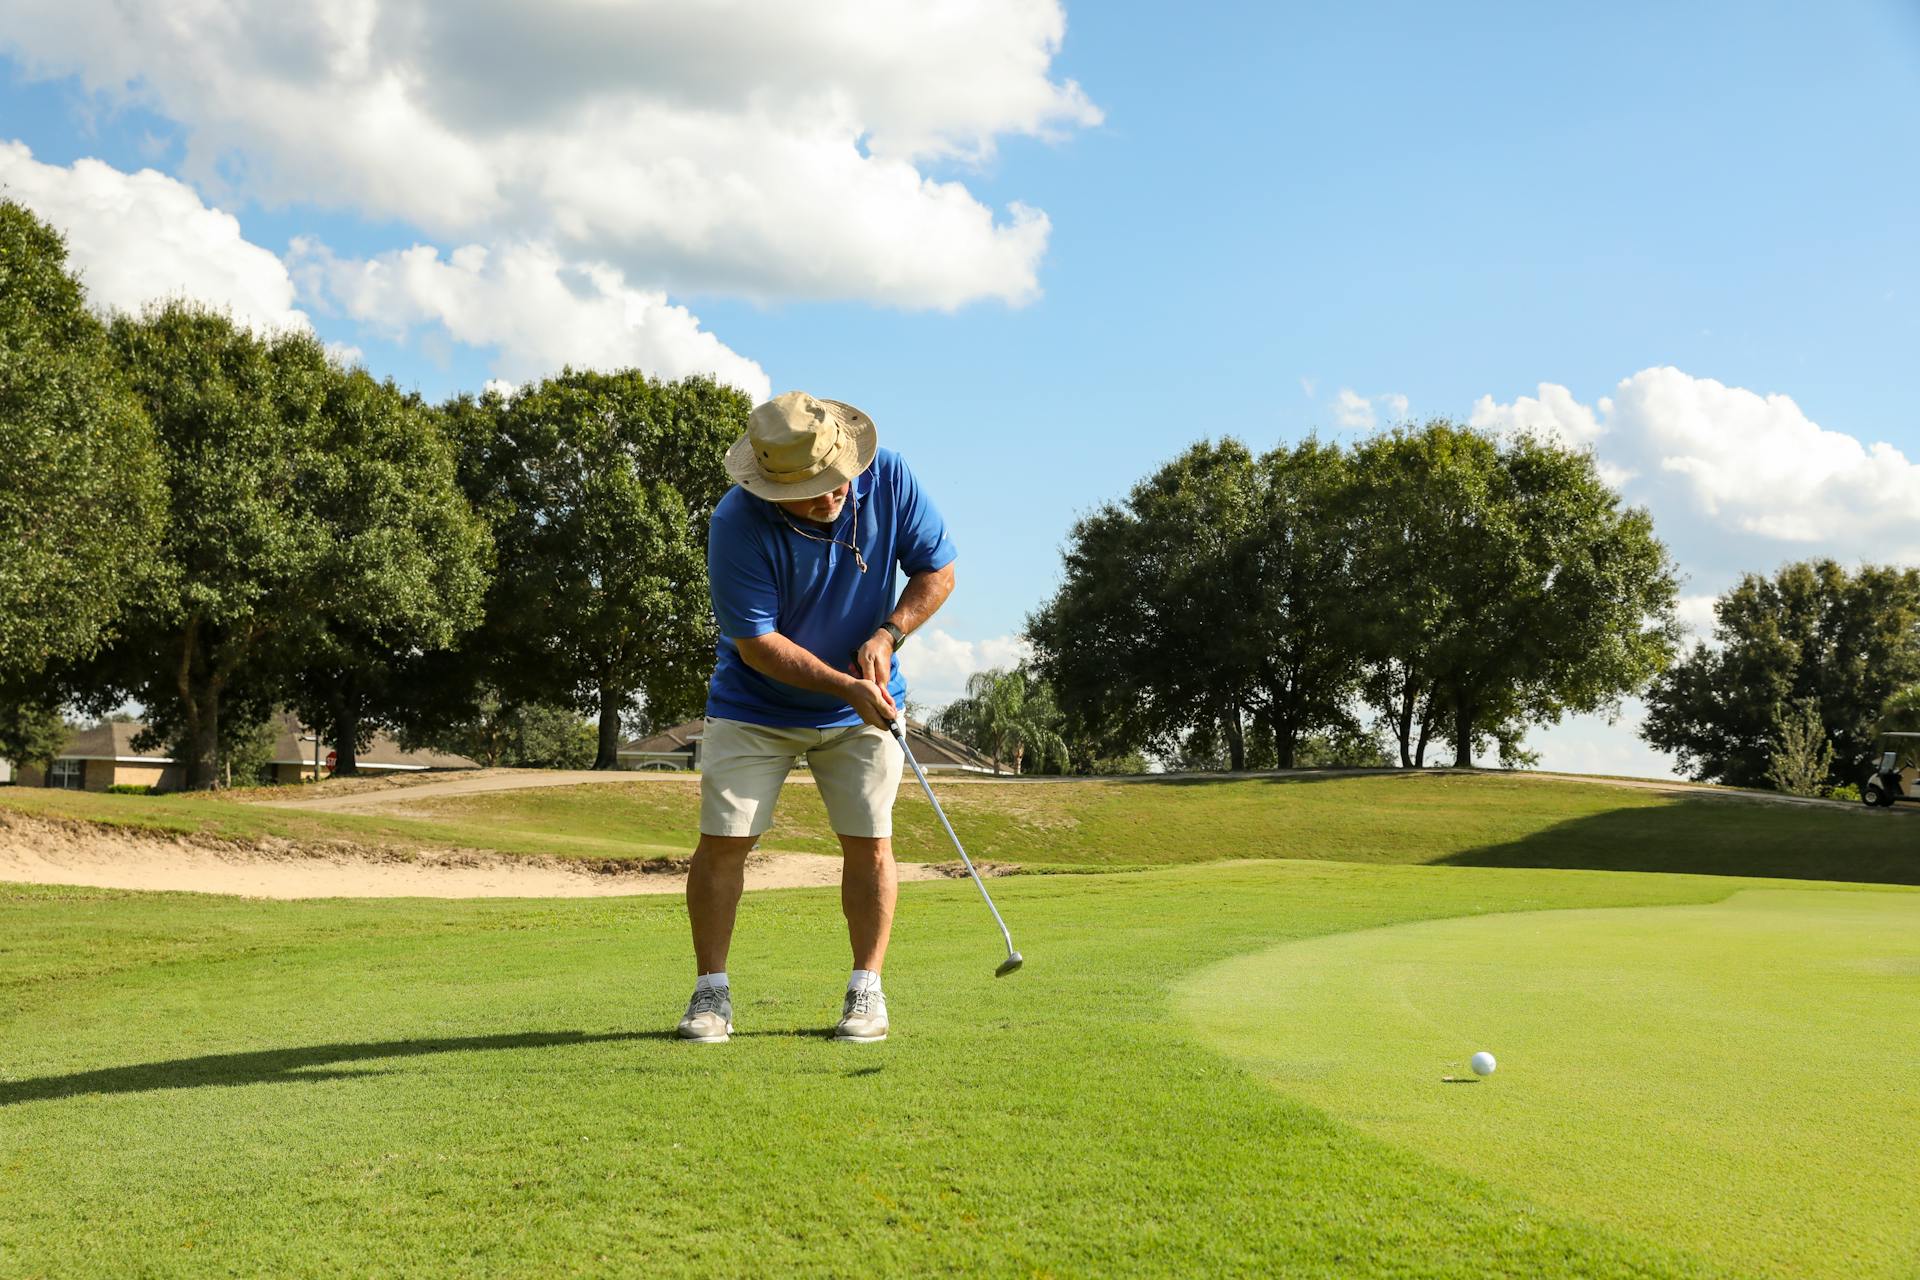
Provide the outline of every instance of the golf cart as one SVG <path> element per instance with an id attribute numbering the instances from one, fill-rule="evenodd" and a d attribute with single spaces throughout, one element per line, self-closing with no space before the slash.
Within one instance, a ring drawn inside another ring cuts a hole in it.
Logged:
<path id="1" fill-rule="evenodd" d="M 1879 760 L 1861 788 L 1862 801 L 1870 807 L 1891 806 L 1899 801 L 1920 801 L 1920 732 L 1883 732 L 1878 736 Z"/>

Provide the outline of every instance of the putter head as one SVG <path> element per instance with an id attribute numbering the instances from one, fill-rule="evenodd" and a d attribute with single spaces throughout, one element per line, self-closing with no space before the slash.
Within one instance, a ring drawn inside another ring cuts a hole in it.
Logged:
<path id="1" fill-rule="evenodd" d="M 1008 955 L 1007 959 L 998 966 L 995 972 L 995 977 L 1004 977 L 1019 969 L 1024 963 L 1023 956 L 1017 950 Z"/>

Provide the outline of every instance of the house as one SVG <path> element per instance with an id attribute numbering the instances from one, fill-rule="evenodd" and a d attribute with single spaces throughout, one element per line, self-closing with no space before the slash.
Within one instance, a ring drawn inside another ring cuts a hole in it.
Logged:
<path id="1" fill-rule="evenodd" d="M 179 788 L 184 779 L 184 767 L 164 748 L 138 750 L 133 741 L 146 727 L 139 721 L 122 721 L 75 730 L 47 771 L 25 766 L 18 770 L 17 785 L 100 791 L 114 785 L 146 786 L 163 791 Z M 275 719 L 276 734 L 264 780 L 281 784 L 312 780 L 315 774 L 315 745 L 310 731 L 288 712 Z M 406 751 L 386 733 L 376 733 L 373 743 L 356 760 L 361 772 L 371 775 L 480 767 L 465 757 L 424 750 Z M 322 743 L 318 762 L 323 775 L 330 773 L 331 754 Z M 243 785 L 257 780 L 234 779 Z"/>
<path id="2" fill-rule="evenodd" d="M 623 744 L 617 751 L 621 769 L 647 769 L 682 770 L 698 768 L 704 720 L 696 719 L 672 727 L 654 735 Z M 908 739 L 915 758 L 927 773 L 952 772 L 993 773 L 991 761 L 965 744 L 917 722 L 908 721 Z"/>
<path id="3" fill-rule="evenodd" d="M 19 786 L 42 786 L 78 790 L 103 791 L 113 785 L 149 786 L 163 791 L 179 787 L 184 771 L 165 748 L 144 750 L 134 747 L 134 739 L 146 726 L 138 721 L 113 721 L 75 730 L 47 770 L 22 764 L 15 780 Z"/>

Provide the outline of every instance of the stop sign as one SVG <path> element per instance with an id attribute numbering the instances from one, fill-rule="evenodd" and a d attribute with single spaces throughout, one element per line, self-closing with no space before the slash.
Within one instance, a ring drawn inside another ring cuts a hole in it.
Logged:
<path id="1" fill-rule="evenodd" d="M 327 770 L 331 771 L 336 767 L 337 761 L 337 751 L 329 750 L 325 758 L 325 765 Z"/>

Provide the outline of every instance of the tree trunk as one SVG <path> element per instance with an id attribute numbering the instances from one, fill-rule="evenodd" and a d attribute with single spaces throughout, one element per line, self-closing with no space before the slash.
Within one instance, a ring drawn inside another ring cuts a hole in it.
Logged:
<path id="1" fill-rule="evenodd" d="M 1398 717 L 1395 725 L 1402 769 L 1414 767 L 1414 760 L 1410 749 L 1413 733 L 1414 710 L 1417 698 L 1413 682 L 1410 677 L 1403 686 Z M 1421 740 L 1424 749 L 1424 733 Z"/>
<path id="2" fill-rule="evenodd" d="M 201 624 L 197 614 L 189 617 L 181 643 L 180 660 L 176 670 L 176 688 L 181 701 L 184 723 L 181 747 L 184 757 L 182 787 L 186 790 L 207 790 L 213 788 L 217 780 L 217 694 L 202 687 L 204 676 L 196 680 L 195 663 L 200 642 Z"/>
<path id="3" fill-rule="evenodd" d="M 1475 707 L 1464 702 L 1455 708 L 1455 729 L 1456 755 L 1453 768 L 1472 768 L 1472 757 L 1473 727 Z"/>
<path id="4" fill-rule="evenodd" d="M 334 706 L 334 738 L 333 749 L 336 755 L 336 763 L 332 773 L 337 777 L 358 777 L 357 758 L 358 723 L 360 718 L 360 696 L 357 683 L 350 673 L 343 673 L 336 687 Z"/>
<path id="5" fill-rule="evenodd" d="M 1226 737 L 1229 750 L 1230 768 L 1233 772 L 1243 772 L 1246 767 L 1245 740 L 1238 703 L 1229 702 L 1220 720 Z"/>
<path id="6" fill-rule="evenodd" d="M 597 751 L 593 770 L 615 770 L 619 768 L 618 753 L 620 742 L 620 711 L 627 698 L 604 682 L 600 685 L 600 702 Z"/>
<path id="7" fill-rule="evenodd" d="M 1431 722 L 1431 706 L 1430 701 L 1420 714 L 1420 726 L 1413 763 L 1415 768 L 1424 768 L 1424 755 L 1430 738 Z"/>
<path id="8" fill-rule="evenodd" d="M 1015 746 L 1013 761 L 1013 773 L 1017 776 L 1021 774 L 1023 765 L 1024 753 L 1024 741 Z"/>

